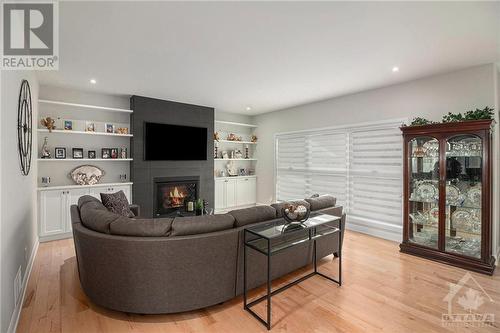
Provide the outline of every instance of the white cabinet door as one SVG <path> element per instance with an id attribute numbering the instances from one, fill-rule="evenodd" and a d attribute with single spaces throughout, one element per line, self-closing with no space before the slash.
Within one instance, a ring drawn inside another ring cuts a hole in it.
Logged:
<path id="1" fill-rule="evenodd" d="M 237 194 L 237 183 L 235 179 L 227 179 L 225 183 L 225 186 L 226 208 L 233 207 L 237 206 L 237 198 L 236 200 Z"/>
<path id="2" fill-rule="evenodd" d="M 237 180 L 237 205 L 242 206 L 254 204 L 256 203 L 256 178 L 241 178 Z"/>
<path id="3" fill-rule="evenodd" d="M 66 190 L 51 190 L 49 191 L 41 191 L 39 194 L 39 205 L 40 227 L 40 236 L 48 236 L 66 232 L 66 212 L 65 205 L 67 201 L 67 197 Z"/>
<path id="4" fill-rule="evenodd" d="M 72 231 L 71 224 L 71 211 L 70 209 L 71 205 L 76 205 L 78 204 L 78 200 L 81 196 L 90 194 L 89 193 L 89 189 L 87 188 L 84 188 L 80 189 L 71 189 L 67 191 L 66 196 L 65 208 L 66 210 L 66 217 L 65 222 L 66 226 L 65 228 L 67 232 L 71 232 Z"/>
<path id="5" fill-rule="evenodd" d="M 226 198 L 225 189 L 225 184 L 226 184 L 225 180 L 215 180 L 215 209 L 222 209 L 226 207 L 225 196 Z"/>

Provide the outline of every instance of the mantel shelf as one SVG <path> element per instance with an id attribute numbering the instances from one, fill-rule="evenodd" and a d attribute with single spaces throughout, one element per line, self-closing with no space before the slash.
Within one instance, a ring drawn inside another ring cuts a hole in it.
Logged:
<path id="1" fill-rule="evenodd" d="M 51 133 L 62 134 L 71 134 L 92 135 L 110 136 L 127 137 L 133 137 L 133 134 L 121 134 L 115 133 L 95 132 L 80 131 L 68 130 L 52 130 Z M 37 129 L 38 132 L 42 132 L 49 133 L 48 129 Z"/>
<path id="2" fill-rule="evenodd" d="M 134 160 L 131 158 L 122 159 L 120 158 L 108 158 L 110 159 L 96 158 L 92 159 L 88 158 L 79 158 L 81 159 L 73 158 L 59 159 L 53 158 L 47 159 L 49 158 L 38 158 L 39 163 L 40 162 L 129 162 Z"/>
<path id="3" fill-rule="evenodd" d="M 83 104 L 65 102 L 59 101 L 49 100 L 39 99 L 39 103 L 48 104 L 67 106 L 74 107 L 86 108 L 103 110 L 105 111 L 118 112 L 129 113 L 133 113 L 133 110 L 117 108 L 100 106 Z"/>

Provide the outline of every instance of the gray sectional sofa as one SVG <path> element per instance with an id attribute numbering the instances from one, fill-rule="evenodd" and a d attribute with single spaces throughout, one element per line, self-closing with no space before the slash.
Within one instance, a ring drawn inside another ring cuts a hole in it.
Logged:
<path id="1" fill-rule="evenodd" d="M 71 209 L 73 231 L 80 281 L 85 294 L 96 304 L 119 311 L 145 314 L 174 313 L 202 308 L 226 301 L 243 293 L 243 230 L 250 225 L 281 219 L 282 203 L 236 210 L 229 213 L 207 216 L 167 218 L 158 219 L 128 218 L 109 212 L 98 199 L 84 195 Z M 272 278 L 278 278 L 310 263 L 312 255 L 312 244 L 304 243 L 273 255 Z M 265 283 L 267 269 L 265 257 L 249 249 L 247 252 L 250 270 L 248 274 L 248 287 L 253 288 Z M 311 207 L 312 213 L 321 212 L 342 217 L 341 223 L 346 223 L 341 206 L 335 206 L 335 198 L 327 195 L 317 198 L 306 199 L 305 204 Z M 317 240 L 317 252 L 319 258 L 339 252 L 339 234 L 334 234 Z"/>

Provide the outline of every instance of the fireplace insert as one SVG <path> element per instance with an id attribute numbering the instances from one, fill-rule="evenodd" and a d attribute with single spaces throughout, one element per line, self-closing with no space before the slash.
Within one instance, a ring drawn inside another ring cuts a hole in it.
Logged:
<path id="1" fill-rule="evenodd" d="M 154 178 L 154 213 L 153 211 L 154 217 L 168 217 L 185 215 L 190 213 L 188 207 L 188 202 L 194 202 L 198 199 L 199 187 L 199 177 L 193 176 L 191 177 L 170 177 Z"/>

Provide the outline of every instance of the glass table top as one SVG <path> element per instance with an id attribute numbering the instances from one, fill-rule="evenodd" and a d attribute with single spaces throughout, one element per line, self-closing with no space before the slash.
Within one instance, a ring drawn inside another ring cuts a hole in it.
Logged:
<path id="1" fill-rule="evenodd" d="M 271 239 L 283 237 L 285 233 L 286 234 L 297 231 L 302 231 L 324 225 L 328 223 L 339 221 L 342 218 L 337 216 L 326 214 L 319 214 L 311 217 L 307 221 L 300 223 L 295 223 L 289 224 L 283 219 L 277 221 L 273 221 L 262 225 L 253 226 L 246 228 L 246 230 L 260 237 L 267 239 Z"/>

